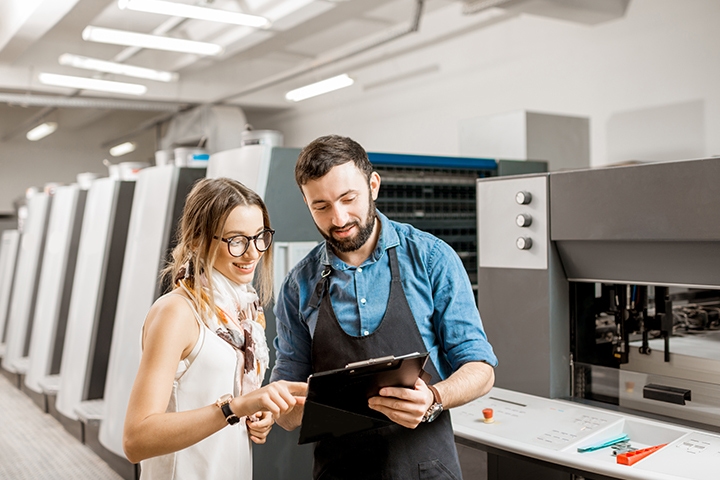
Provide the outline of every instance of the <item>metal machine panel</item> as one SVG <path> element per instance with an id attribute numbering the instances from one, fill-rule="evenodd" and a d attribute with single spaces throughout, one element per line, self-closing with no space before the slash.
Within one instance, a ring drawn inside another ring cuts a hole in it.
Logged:
<path id="1" fill-rule="evenodd" d="M 103 388 L 109 342 L 108 330 L 112 332 L 119 279 L 127 233 L 127 226 L 132 198 L 134 182 L 121 181 L 110 178 L 102 178 L 94 181 L 88 193 L 79 245 L 75 274 L 69 309 L 65 343 L 63 349 L 59 388 L 56 403 L 57 410 L 66 417 L 74 420 L 78 419 L 75 409 L 83 399 L 98 398 L 90 396 Z M 103 369 L 105 363 L 101 379 L 97 377 L 98 371 Z"/>
<path id="2" fill-rule="evenodd" d="M 264 198 L 269 178 L 269 167 L 274 148 L 283 145 L 283 136 L 279 131 L 271 130 L 246 130 L 240 133 L 241 141 L 241 148 L 217 152 L 211 156 L 207 166 L 207 178 L 214 178 L 225 177 L 237 179 Z"/>
<path id="3" fill-rule="evenodd" d="M 0 251 L 0 356 L 3 356 L 5 351 L 5 343 L 7 328 L 7 320 L 10 304 L 17 261 L 20 234 L 18 230 L 3 230 L 2 237 L 2 243 Z"/>
<path id="4" fill-rule="evenodd" d="M 717 180 L 720 176 L 720 157 L 697 160 L 669 162 L 554 173 L 550 177 L 551 240 L 556 241 L 572 240 L 641 241 L 646 240 L 699 242 L 720 240 L 720 234 L 717 226 L 720 221 L 720 211 L 717 200 Z"/>
<path id="5" fill-rule="evenodd" d="M 292 148 L 284 148 L 274 147 L 271 153 L 271 158 L 266 176 L 268 184 L 263 197 L 269 212 L 272 224 L 276 231 L 275 239 L 282 242 L 313 241 L 320 241 L 321 237 L 317 230 L 299 189 L 295 181 L 294 170 L 300 150 Z"/>
<path id="6" fill-rule="evenodd" d="M 103 416 L 99 431 L 99 441 L 105 448 L 123 458 L 122 439 L 123 426 L 131 389 L 138 369 L 141 355 L 141 330 L 146 316 L 152 304 L 160 294 L 160 273 L 167 255 L 174 241 L 174 233 L 186 195 L 194 183 L 205 175 L 205 168 L 182 168 L 172 165 L 146 168 L 140 171 L 137 178 L 128 233 L 128 238 L 118 296 L 118 301 L 104 393 Z"/>
<path id="7" fill-rule="evenodd" d="M 75 266 L 80 230 L 85 202 L 86 192 L 77 185 L 61 186 L 56 190 L 51 207 L 45 247 L 43 266 L 39 279 L 38 298 L 29 352 L 29 365 L 25 380 L 25 386 L 36 393 L 43 393 L 39 381 L 52 372 L 52 362 L 57 336 L 64 338 L 70 296 Z"/>
<path id="8" fill-rule="evenodd" d="M 24 374 L 27 368 L 27 362 L 21 360 L 28 352 L 37 295 L 37 280 L 42 264 L 42 260 L 49 210 L 52 197 L 47 192 L 37 192 L 28 200 L 28 217 L 20 241 L 20 248 L 8 320 L 6 344 L 6 350 L 2 360 L 2 367 L 6 370 L 13 373 Z"/>
<path id="9" fill-rule="evenodd" d="M 716 242 L 702 241 L 676 241 L 672 242 L 650 241 L 589 241 L 562 241 L 556 242 L 569 281 L 613 282 L 634 284 L 681 285 L 716 288 L 720 286 L 720 251 Z"/>
<path id="10" fill-rule="evenodd" d="M 273 242 L 274 256 L 274 296 L 276 302 L 277 296 L 283 281 L 290 270 L 314 248 L 319 242 Z"/>
<path id="11" fill-rule="evenodd" d="M 501 181 L 477 181 L 477 195 L 479 263 L 481 267 L 548 269 L 548 238 L 547 176 L 523 176 Z"/>
<path id="12" fill-rule="evenodd" d="M 720 221 L 720 213 L 714 193 L 720 173 L 720 157 L 699 160 L 671 162 L 554 173 L 550 176 L 551 240 L 557 242 L 568 276 L 572 280 L 679 285 L 720 286 L 720 250 L 716 246 L 720 233 L 717 226 Z"/>

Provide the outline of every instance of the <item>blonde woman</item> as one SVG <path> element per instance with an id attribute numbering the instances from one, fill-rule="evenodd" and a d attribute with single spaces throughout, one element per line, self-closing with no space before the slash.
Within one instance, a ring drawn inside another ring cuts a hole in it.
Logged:
<path id="1" fill-rule="evenodd" d="M 272 244 L 273 235 L 266 206 L 257 194 L 240 183 L 229 179 L 203 179 L 196 184 L 187 198 L 172 259 L 164 273 L 174 280 L 173 289 L 153 303 L 144 324 L 142 335 L 143 354 L 130 398 L 124 428 L 123 448 L 130 462 L 141 462 L 141 479 L 252 479 L 251 442 L 263 444 L 275 420 L 305 401 L 306 383 L 280 381 L 261 387 L 268 361 L 263 307 L 272 296 Z"/>

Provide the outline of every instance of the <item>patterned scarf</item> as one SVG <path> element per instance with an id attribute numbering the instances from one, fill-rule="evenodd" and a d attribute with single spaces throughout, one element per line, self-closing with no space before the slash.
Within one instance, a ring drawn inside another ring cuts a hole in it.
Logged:
<path id="1" fill-rule="evenodd" d="M 237 356 L 234 396 L 248 393 L 261 387 L 269 361 L 269 353 L 265 333 L 265 316 L 257 294 L 251 285 L 234 283 L 215 269 L 211 273 L 213 288 L 213 296 L 216 308 L 215 315 L 203 315 L 203 319 L 208 328 L 233 347 Z M 207 283 L 204 278 L 200 278 L 204 296 L 208 295 Z M 180 280 L 179 284 L 190 293 L 186 283 Z"/>

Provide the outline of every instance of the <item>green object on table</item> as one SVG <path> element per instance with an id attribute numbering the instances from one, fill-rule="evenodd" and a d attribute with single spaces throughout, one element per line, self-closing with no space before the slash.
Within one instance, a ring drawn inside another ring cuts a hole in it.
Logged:
<path id="1" fill-rule="evenodd" d="M 627 434 L 623 434 L 612 438 L 601 443 L 584 447 L 578 447 L 577 451 L 581 453 L 593 451 L 600 449 L 605 448 L 618 443 L 629 440 L 629 436 Z"/>

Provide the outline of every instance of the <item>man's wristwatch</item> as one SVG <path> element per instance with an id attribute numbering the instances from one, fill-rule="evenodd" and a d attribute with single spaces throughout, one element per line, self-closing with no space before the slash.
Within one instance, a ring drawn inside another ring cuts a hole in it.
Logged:
<path id="1" fill-rule="evenodd" d="M 421 421 L 421 422 L 425 423 L 429 423 L 433 421 L 441 414 L 443 410 L 443 406 L 441 398 L 439 393 L 437 389 L 433 386 L 428 384 L 428 388 L 432 391 L 434 399 L 433 402 L 425 413 Z"/>
<path id="2" fill-rule="evenodd" d="M 226 419 L 227 423 L 230 425 L 234 425 L 238 423 L 240 419 L 231 409 L 229 405 L 233 398 L 232 394 L 225 394 L 219 398 L 216 402 L 216 404 L 221 410 Z"/>

